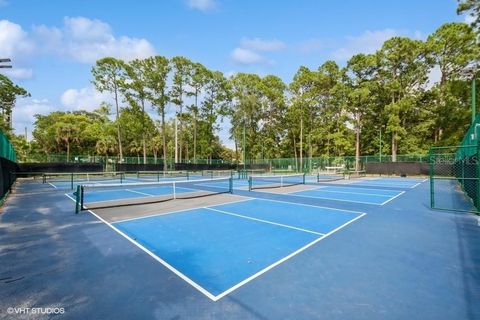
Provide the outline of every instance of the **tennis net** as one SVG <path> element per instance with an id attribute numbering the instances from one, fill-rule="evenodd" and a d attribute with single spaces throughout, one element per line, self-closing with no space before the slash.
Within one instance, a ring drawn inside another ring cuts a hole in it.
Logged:
<path id="1" fill-rule="evenodd" d="M 345 173 L 335 172 L 334 173 L 326 171 L 322 171 L 317 173 L 317 182 L 331 182 L 345 179 Z"/>
<path id="2" fill-rule="evenodd" d="M 82 172 L 78 173 L 74 172 L 68 173 L 43 173 L 42 178 L 43 183 L 48 183 L 53 184 L 57 187 L 68 187 L 72 189 L 76 183 L 91 182 L 100 182 L 104 183 L 117 182 L 122 183 L 124 176 L 124 172 Z"/>
<path id="3" fill-rule="evenodd" d="M 302 184 L 305 184 L 305 174 L 292 174 L 290 175 L 280 175 L 264 176 L 266 175 L 260 176 L 250 176 L 248 180 L 249 182 L 249 190 L 267 188 L 273 188 L 291 186 Z"/>
<path id="4" fill-rule="evenodd" d="M 173 179 L 184 179 L 189 180 L 189 171 L 139 171 L 132 175 L 127 175 L 128 178 L 133 179 L 137 179 L 138 181 L 157 182 L 164 180 Z"/>
<path id="5" fill-rule="evenodd" d="M 190 199 L 226 193 L 232 193 L 233 187 L 233 181 L 231 177 L 229 178 L 223 178 L 185 181 L 175 181 L 153 182 L 113 184 L 88 184 L 78 185 L 74 194 L 76 201 L 76 213 L 82 210 L 147 204 L 161 202 L 178 199 Z"/>
<path id="6" fill-rule="evenodd" d="M 202 170 L 202 176 L 207 177 L 212 177 L 210 178 L 219 177 L 234 177 L 234 171 L 232 170 Z"/>

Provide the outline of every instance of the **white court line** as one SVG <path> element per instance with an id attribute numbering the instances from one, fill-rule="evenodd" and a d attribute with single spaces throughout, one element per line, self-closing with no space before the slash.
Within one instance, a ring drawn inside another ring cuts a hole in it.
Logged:
<path id="1" fill-rule="evenodd" d="M 382 206 L 398 197 L 405 193 L 405 191 L 402 191 L 402 192 L 388 200 L 382 203 L 381 206 Z"/>
<path id="2" fill-rule="evenodd" d="M 351 200 L 339 199 L 327 197 L 316 196 L 312 196 L 300 195 L 292 193 L 293 194 L 289 194 L 289 195 L 297 197 L 301 197 L 317 199 L 322 199 L 338 201 L 344 202 L 357 203 L 373 205 L 380 205 L 382 204 L 372 202 L 358 201 Z"/>
<path id="3" fill-rule="evenodd" d="M 130 192 L 139 194 L 144 195 L 149 197 L 153 197 L 154 195 L 141 192 L 129 189 L 125 189 L 123 190 L 128 191 Z"/>
<path id="4" fill-rule="evenodd" d="M 409 188 L 412 189 L 416 187 L 422 183 L 420 182 L 416 184 Z"/>
<path id="5" fill-rule="evenodd" d="M 368 191 L 381 191 L 379 192 L 391 191 L 396 192 L 396 190 L 389 190 L 378 188 L 373 188 L 369 187 L 366 185 L 361 185 L 356 187 L 346 186 L 334 185 L 330 185 L 332 186 L 324 186 L 327 187 L 335 189 L 342 189 L 340 188 L 352 189 Z M 354 183 L 353 185 L 355 185 Z M 368 187 L 365 187 L 366 186 Z"/>
<path id="6" fill-rule="evenodd" d="M 187 211 L 194 210 L 202 208 L 207 208 L 205 207 L 195 207 L 193 208 L 189 208 L 172 211 L 167 212 L 163 213 L 157 213 L 149 215 L 138 217 L 121 220 L 116 221 L 111 223 L 114 224 L 121 223 L 131 221 L 138 220 L 160 216 L 168 215 L 177 213 L 181 213 Z M 213 206 L 216 206 L 234 203 L 246 201 L 253 199 L 244 197 L 247 199 L 243 199 L 229 202 L 221 204 L 215 205 Z M 237 196 L 240 197 L 242 196 Z"/>
<path id="7" fill-rule="evenodd" d="M 300 228 L 271 221 L 267 220 L 260 219 L 235 213 L 222 210 L 214 209 L 209 207 L 205 207 L 201 209 L 205 209 L 217 212 L 224 214 L 242 218 L 255 221 L 269 224 L 287 228 L 308 233 L 310 233 L 322 236 L 325 234 L 317 232 L 311 230 Z"/>
<path id="8" fill-rule="evenodd" d="M 333 230 L 329 232 L 323 236 L 307 244 L 306 245 L 290 254 L 274 263 L 251 276 L 234 286 L 220 294 L 215 297 L 216 301 L 227 295 L 263 274 L 267 272 L 298 254 L 304 251 L 310 247 L 350 224 L 366 215 L 366 213 L 362 213 L 361 215 L 349 221 Z"/>
<path id="9" fill-rule="evenodd" d="M 213 295 L 194 281 L 179 271 L 145 247 L 117 228 L 113 225 L 96 214 L 90 210 L 86 210 L 94 216 L 126 239 L 160 263 L 175 274 L 192 286 L 199 291 L 212 300 L 217 302 L 216 296 Z M 66 194 L 69 198 L 73 200 L 71 197 Z"/>
<path id="10" fill-rule="evenodd" d="M 360 185 L 367 186 L 367 187 L 371 186 L 380 187 L 385 187 L 402 188 L 411 188 L 411 185 L 401 185 L 397 184 L 381 183 L 375 183 L 377 184 L 369 183 L 363 183 L 362 185 L 361 181 L 359 184 L 358 182 L 355 184 Z"/>
<path id="11" fill-rule="evenodd" d="M 311 189 L 307 190 L 297 191 L 296 192 L 302 192 L 309 191 L 320 192 L 333 193 L 352 194 L 363 195 L 372 196 L 391 197 L 394 195 L 391 195 L 374 194 L 366 193 L 353 192 L 341 191 L 337 191 L 331 190 L 333 191 L 327 190 L 321 190 L 321 188 L 317 189 Z M 289 192 L 285 194 L 291 194 L 295 192 Z"/>
<path id="12" fill-rule="evenodd" d="M 362 212 L 335 208 L 322 206 L 307 204 L 293 202 L 289 201 L 278 200 L 259 198 L 251 198 L 251 200 L 271 201 L 272 202 L 286 203 L 291 204 L 303 206 L 318 208 L 328 209 L 328 210 L 345 212 L 357 214 L 365 214 Z M 269 194 L 274 194 L 278 195 L 275 193 L 271 193 Z M 264 192 L 267 193 L 269 192 Z"/>
<path id="13" fill-rule="evenodd" d="M 157 261 L 189 284 L 203 294 L 213 301 L 217 301 L 237 289 L 265 273 L 296 255 L 304 251 L 315 244 L 331 235 L 366 215 L 366 213 L 354 212 L 356 213 L 360 213 L 360 215 L 356 217 L 309 243 L 283 258 L 256 273 L 223 292 L 216 296 L 212 294 L 194 281 L 169 264 L 152 252 L 131 238 L 126 234 L 96 214 L 91 210 L 86 210 L 89 212 L 99 220 L 103 222 L 112 229 Z M 266 201 L 281 202 L 295 204 L 297 203 L 282 201 L 268 200 Z M 312 205 L 303 205 L 306 206 L 321 208 L 326 208 Z M 67 194 L 64 194 L 69 198 L 75 202 L 77 202 Z M 236 202 L 251 200 L 255 198 L 245 199 Z M 353 211 L 335 209 L 340 211 L 355 212 Z M 296 204 L 300 206 L 304 204 Z M 265 198 L 260 200 L 266 200 Z"/>
<path id="14" fill-rule="evenodd" d="M 58 187 L 50 182 L 47 183 L 49 184 L 56 189 L 58 189 L 56 188 Z"/>

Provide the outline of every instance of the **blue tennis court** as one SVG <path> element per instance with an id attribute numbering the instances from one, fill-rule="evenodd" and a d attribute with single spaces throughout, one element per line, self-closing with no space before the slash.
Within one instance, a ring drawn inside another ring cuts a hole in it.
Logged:
<path id="1" fill-rule="evenodd" d="M 358 212 L 262 199 L 248 199 L 242 201 L 155 215 L 116 222 L 112 224 L 114 228 L 120 231 L 172 271 L 211 299 L 217 300 L 299 253 L 366 214 Z"/>
<path id="2" fill-rule="evenodd" d="M 318 188 L 293 192 L 287 194 L 296 196 L 332 200 L 377 205 L 383 205 L 391 201 L 402 194 L 403 194 L 403 191 L 388 190 L 376 188 L 362 188 L 343 186 L 323 186 Z"/>
<path id="3" fill-rule="evenodd" d="M 375 178 L 373 179 L 365 179 L 352 181 L 352 184 L 364 186 L 368 186 L 387 187 L 396 188 L 409 189 L 414 188 L 421 184 L 421 183 L 426 181 L 425 179 L 403 178 Z"/>

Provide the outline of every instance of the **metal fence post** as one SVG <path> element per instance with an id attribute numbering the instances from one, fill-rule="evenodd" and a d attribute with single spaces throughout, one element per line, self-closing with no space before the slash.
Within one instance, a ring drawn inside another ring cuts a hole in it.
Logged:
<path id="1" fill-rule="evenodd" d="M 430 188 L 430 204 L 431 208 L 434 208 L 435 207 L 434 190 L 434 163 L 433 148 L 430 148 L 429 153 L 429 168 Z"/>

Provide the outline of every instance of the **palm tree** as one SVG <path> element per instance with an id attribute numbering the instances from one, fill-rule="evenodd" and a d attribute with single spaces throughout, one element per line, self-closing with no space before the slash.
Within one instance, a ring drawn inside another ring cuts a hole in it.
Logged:
<path id="1" fill-rule="evenodd" d="M 116 154 L 117 150 L 117 142 L 113 137 L 109 136 L 108 137 L 104 137 L 97 141 L 95 146 L 96 152 L 99 155 L 104 155 L 105 157 L 105 168 L 107 172 L 108 170 L 108 156 L 111 155 Z"/>
<path id="2" fill-rule="evenodd" d="M 149 142 L 149 147 L 152 151 L 154 156 L 154 162 L 156 165 L 157 161 L 158 153 L 159 153 L 161 149 L 162 151 L 163 141 L 160 135 L 155 135 Z"/>
<path id="3" fill-rule="evenodd" d="M 137 142 L 138 141 L 132 141 L 129 145 L 129 151 L 132 153 L 136 154 L 137 158 L 137 164 L 140 164 L 140 153 L 141 153 L 143 149 L 143 145 L 142 144 Z"/>
<path id="4" fill-rule="evenodd" d="M 71 143 L 77 142 L 78 144 L 79 140 L 79 136 L 80 130 L 75 124 L 59 122 L 61 123 L 57 123 L 56 133 L 55 138 L 56 142 L 60 145 L 63 143 L 65 143 L 67 151 L 67 162 L 69 162 L 70 156 Z"/>

